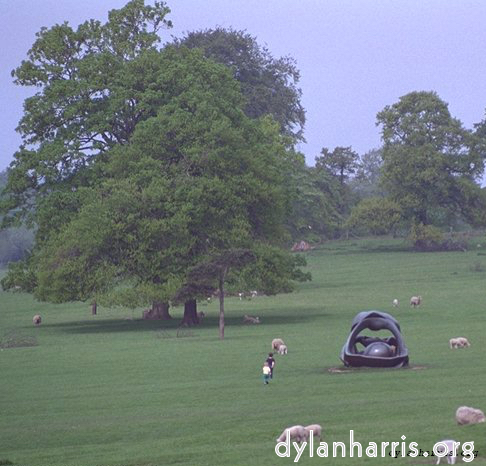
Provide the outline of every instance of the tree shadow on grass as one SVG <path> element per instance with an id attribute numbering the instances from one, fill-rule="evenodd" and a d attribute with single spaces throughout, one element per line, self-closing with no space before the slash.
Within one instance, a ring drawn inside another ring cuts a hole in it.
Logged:
<path id="1" fill-rule="evenodd" d="M 175 318 L 165 321 L 161 320 L 123 319 L 100 319 L 96 318 L 91 320 L 75 321 L 50 324 L 43 324 L 43 328 L 50 329 L 66 333 L 77 334 L 92 334 L 115 333 L 168 330 L 172 330 L 176 331 L 180 326 L 181 318 Z M 324 314 L 301 315 L 297 311 L 295 315 L 270 315 L 260 314 L 261 324 L 243 324 L 243 313 L 241 316 L 231 315 L 225 317 L 225 326 L 230 327 L 254 327 L 258 328 L 269 325 L 289 325 L 307 322 L 317 319 L 326 315 Z M 219 316 L 215 314 L 205 318 L 202 324 L 190 328 L 194 330 L 200 330 L 212 328 L 217 328 L 219 323 Z"/>

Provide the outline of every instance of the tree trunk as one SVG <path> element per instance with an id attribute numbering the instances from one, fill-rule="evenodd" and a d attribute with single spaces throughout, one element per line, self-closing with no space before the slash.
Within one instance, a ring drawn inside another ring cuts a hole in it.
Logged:
<path id="1" fill-rule="evenodd" d="M 93 301 L 91 307 L 91 309 L 92 315 L 96 315 L 97 313 L 97 305 L 96 301 Z"/>
<path id="2" fill-rule="evenodd" d="M 221 271 L 219 278 L 219 301 L 220 305 L 219 320 L 219 336 L 221 340 L 224 339 L 225 320 L 224 317 L 224 283 L 226 275 L 228 271 L 228 266 Z"/>
<path id="3" fill-rule="evenodd" d="M 197 315 L 197 301 L 195 299 L 184 302 L 184 315 L 182 320 L 181 325 L 192 326 L 197 325 L 199 322 Z"/>
<path id="4" fill-rule="evenodd" d="M 219 302 L 220 306 L 219 317 L 219 337 L 221 340 L 224 339 L 224 330 L 225 326 L 224 317 L 224 278 L 221 277 L 219 281 Z"/>
<path id="5" fill-rule="evenodd" d="M 167 302 L 154 301 L 152 304 L 152 312 L 154 317 L 152 318 L 156 319 L 167 320 L 172 319 L 172 318 L 169 313 L 169 303 Z"/>

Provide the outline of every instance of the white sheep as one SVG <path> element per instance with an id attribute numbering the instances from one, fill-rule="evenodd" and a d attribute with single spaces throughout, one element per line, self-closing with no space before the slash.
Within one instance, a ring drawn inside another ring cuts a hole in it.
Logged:
<path id="1" fill-rule="evenodd" d="M 287 438 L 287 431 L 289 435 L 289 439 L 295 439 L 299 443 L 306 439 L 308 435 L 307 431 L 305 429 L 302 425 L 296 425 L 291 427 L 287 427 L 282 433 L 276 440 L 278 442 L 285 442 Z"/>
<path id="2" fill-rule="evenodd" d="M 395 298 L 392 303 L 393 307 L 398 307 L 399 305 L 399 300 Z"/>
<path id="3" fill-rule="evenodd" d="M 259 318 L 258 316 L 254 316 L 244 315 L 243 322 L 249 324 L 259 324 L 261 323 Z"/>
<path id="4" fill-rule="evenodd" d="M 251 293 L 251 297 L 254 298 L 258 296 L 258 294 L 257 290 L 253 290 L 249 293 Z"/>
<path id="5" fill-rule="evenodd" d="M 283 344 L 279 346 L 278 351 L 279 354 L 283 355 L 288 353 L 288 349 L 286 345 L 284 344 Z"/>
<path id="6" fill-rule="evenodd" d="M 456 338 L 450 338 L 449 343 L 450 349 L 456 348 L 471 347 L 470 343 L 467 338 L 463 337 L 458 337 Z"/>
<path id="7" fill-rule="evenodd" d="M 35 326 L 39 326 L 40 325 L 42 320 L 40 315 L 34 315 L 33 319 L 33 323 Z"/>
<path id="8" fill-rule="evenodd" d="M 485 422 L 486 419 L 484 414 L 481 410 L 466 406 L 462 406 L 457 409 L 456 414 L 456 420 L 459 425 L 474 424 L 481 423 Z"/>
<path id="9" fill-rule="evenodd" d="M 279 350 L 280 346 L 285 344 L 283 340 L 279 338 L 277 338 L 272 340 L 272 350 Z"/>
<path id="10" fill-rule="evenodd" d="M 455 464 L 456 462 L 457 456 L 449 453 L 456 451 L 457 454 L 457 450 L 455 447 L 460 443 L 453 440 L 441 440 L 441 441 L 437 443 L 444 443 L 447 447 L 447 455 L 444 457 L 447 457 L 447 463 L 450 464 Z M 437 446 L 437 451 L 440 453 L 444 453 L 445 449 L 441 446 Z M 442 457 L 438 457 L 436 464 L 438 465 L 441 461 Z"/>
<path id="11" fill-rule="evenodd" d="M 304 428 L 306 432 L 306 439 L 308 440 L 310 433 L 310 431 L 313 431 L 313 436 L 319 438 L 320 441 L 321 439 L 322 429 L 321 425 L 317 424 L 314 424 L 306 426 Z"/>
<path id="12" fill-rule="evenodd" d="M 415 309 L 418 306 L 420 306 L 422 298 L 420 297 L 422 296 L 412 296 L 410 300 L 410 305 L 414 307 Z"/>

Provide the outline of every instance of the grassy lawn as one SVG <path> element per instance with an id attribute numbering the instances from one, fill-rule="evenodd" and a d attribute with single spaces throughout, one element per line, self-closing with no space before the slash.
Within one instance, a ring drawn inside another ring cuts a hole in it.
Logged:
<path id="1" fill-rule="evenodd" d="M 486 251 L 484 247 L 467 252 L 413 253 L 405 250 L 399 240 L 362 240 L 330 243 L 306 254 L 313 281 L 300 285 L 296 293 L 248 300 L 228 299 L 225 341 L 218 341 L 216 302 L 199 306 L 208 316 L 201 327 L 176 333 L 182 309 L 170 309 L 175 319 L 169 323 L 140 321 L 141 311 L 98 309 L 98 316 L 91 316 L 87 303 L 56 305 L 36 302 L 24 293 L 0 293 L 0 339 L 26 340 L 37 345 L 0 350 L 0 463 L 21 466 L 73 466 L 258 465 L 293 464 L 295 449 L 289 458 L 278 458 L 274 451 L 275 439 L 288 425 L 318 423 L 324 427 L 323 440 L 331 444 L 340 441 L 348 445 L 350 428 L 365 449 L 369 442 L 401 442 L 402 435 L 423 450 L 431 450 L 434 443 L 445 438 L 474 442 L 479 455 L 473 464 L 486 464 L 486 425 L 456 426 L 453 413 L 461 404 L 486 410 Z M 358 311 L 374 309 L 389 312 L 398 319 L 410 354 L 410 369 L 364 369 L 333 373 L 329 369 L 343 366 L 338 355 L 349 333 L 351 321 Z M 435 464 L 435 458 L 331 458 L 310 458 L 307 448 L 298 464 L 360 465 Z M 274 337 L 283 338 L 290 350 L 287 356 L 276 356 L 275 379 L 266 387 L 261 381 L 261 367 Z M 473 345 L 467 349 L 449 350 L 448 339 L 465 335 Z M 260 315 L 261 325 L 242 325 L 242 314 Z M 422 295 L 422 305 L 414 311 L 407 303 L 412 295 Z M 34 328 L 32 318 L 37 312 L 43 316 L 42 326 Z M 398 298 L 401 306 L 392 309 L 392 299 Z"/>

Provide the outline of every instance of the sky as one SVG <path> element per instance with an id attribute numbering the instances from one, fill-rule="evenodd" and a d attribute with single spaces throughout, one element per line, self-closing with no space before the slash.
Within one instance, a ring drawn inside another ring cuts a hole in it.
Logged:
<path id="1" fill-rule="evenodd" d="M 350 146 L 360 154 L 381 146 L 380 128 L 376 126 L 376 114 L 386 106 L 396 103 L 401 96 L 413 91 L 434 91 L 448 104 L 451 114 L 469 128 L 486 117 L 486 1 L 482 0 L 167 0 L 171 13 L 168 17 L 175 26 L 161 33 L 163 43 L 186 32 L 221 26 L 245 31 L 251 34 L 277 58 L 289 55 L 295 59 L 301 74 L 302 103 L 306 111 L 305 142 L 298 146 L 303 153 L 311 166 L 323 147 Z M 91 17 L 106 22 L 108 10 L 125 6 L 126 0 L 0 0 L 0 31 L 2 42 L 0 57 L 0 170 L 8 166 L 21 141 L 15 129 L 22 115 L 24 99 L 36 91 L 14 85 L 10 72 L 26 58 L 40 28 L 67 21 L 74 28 Z"/>

